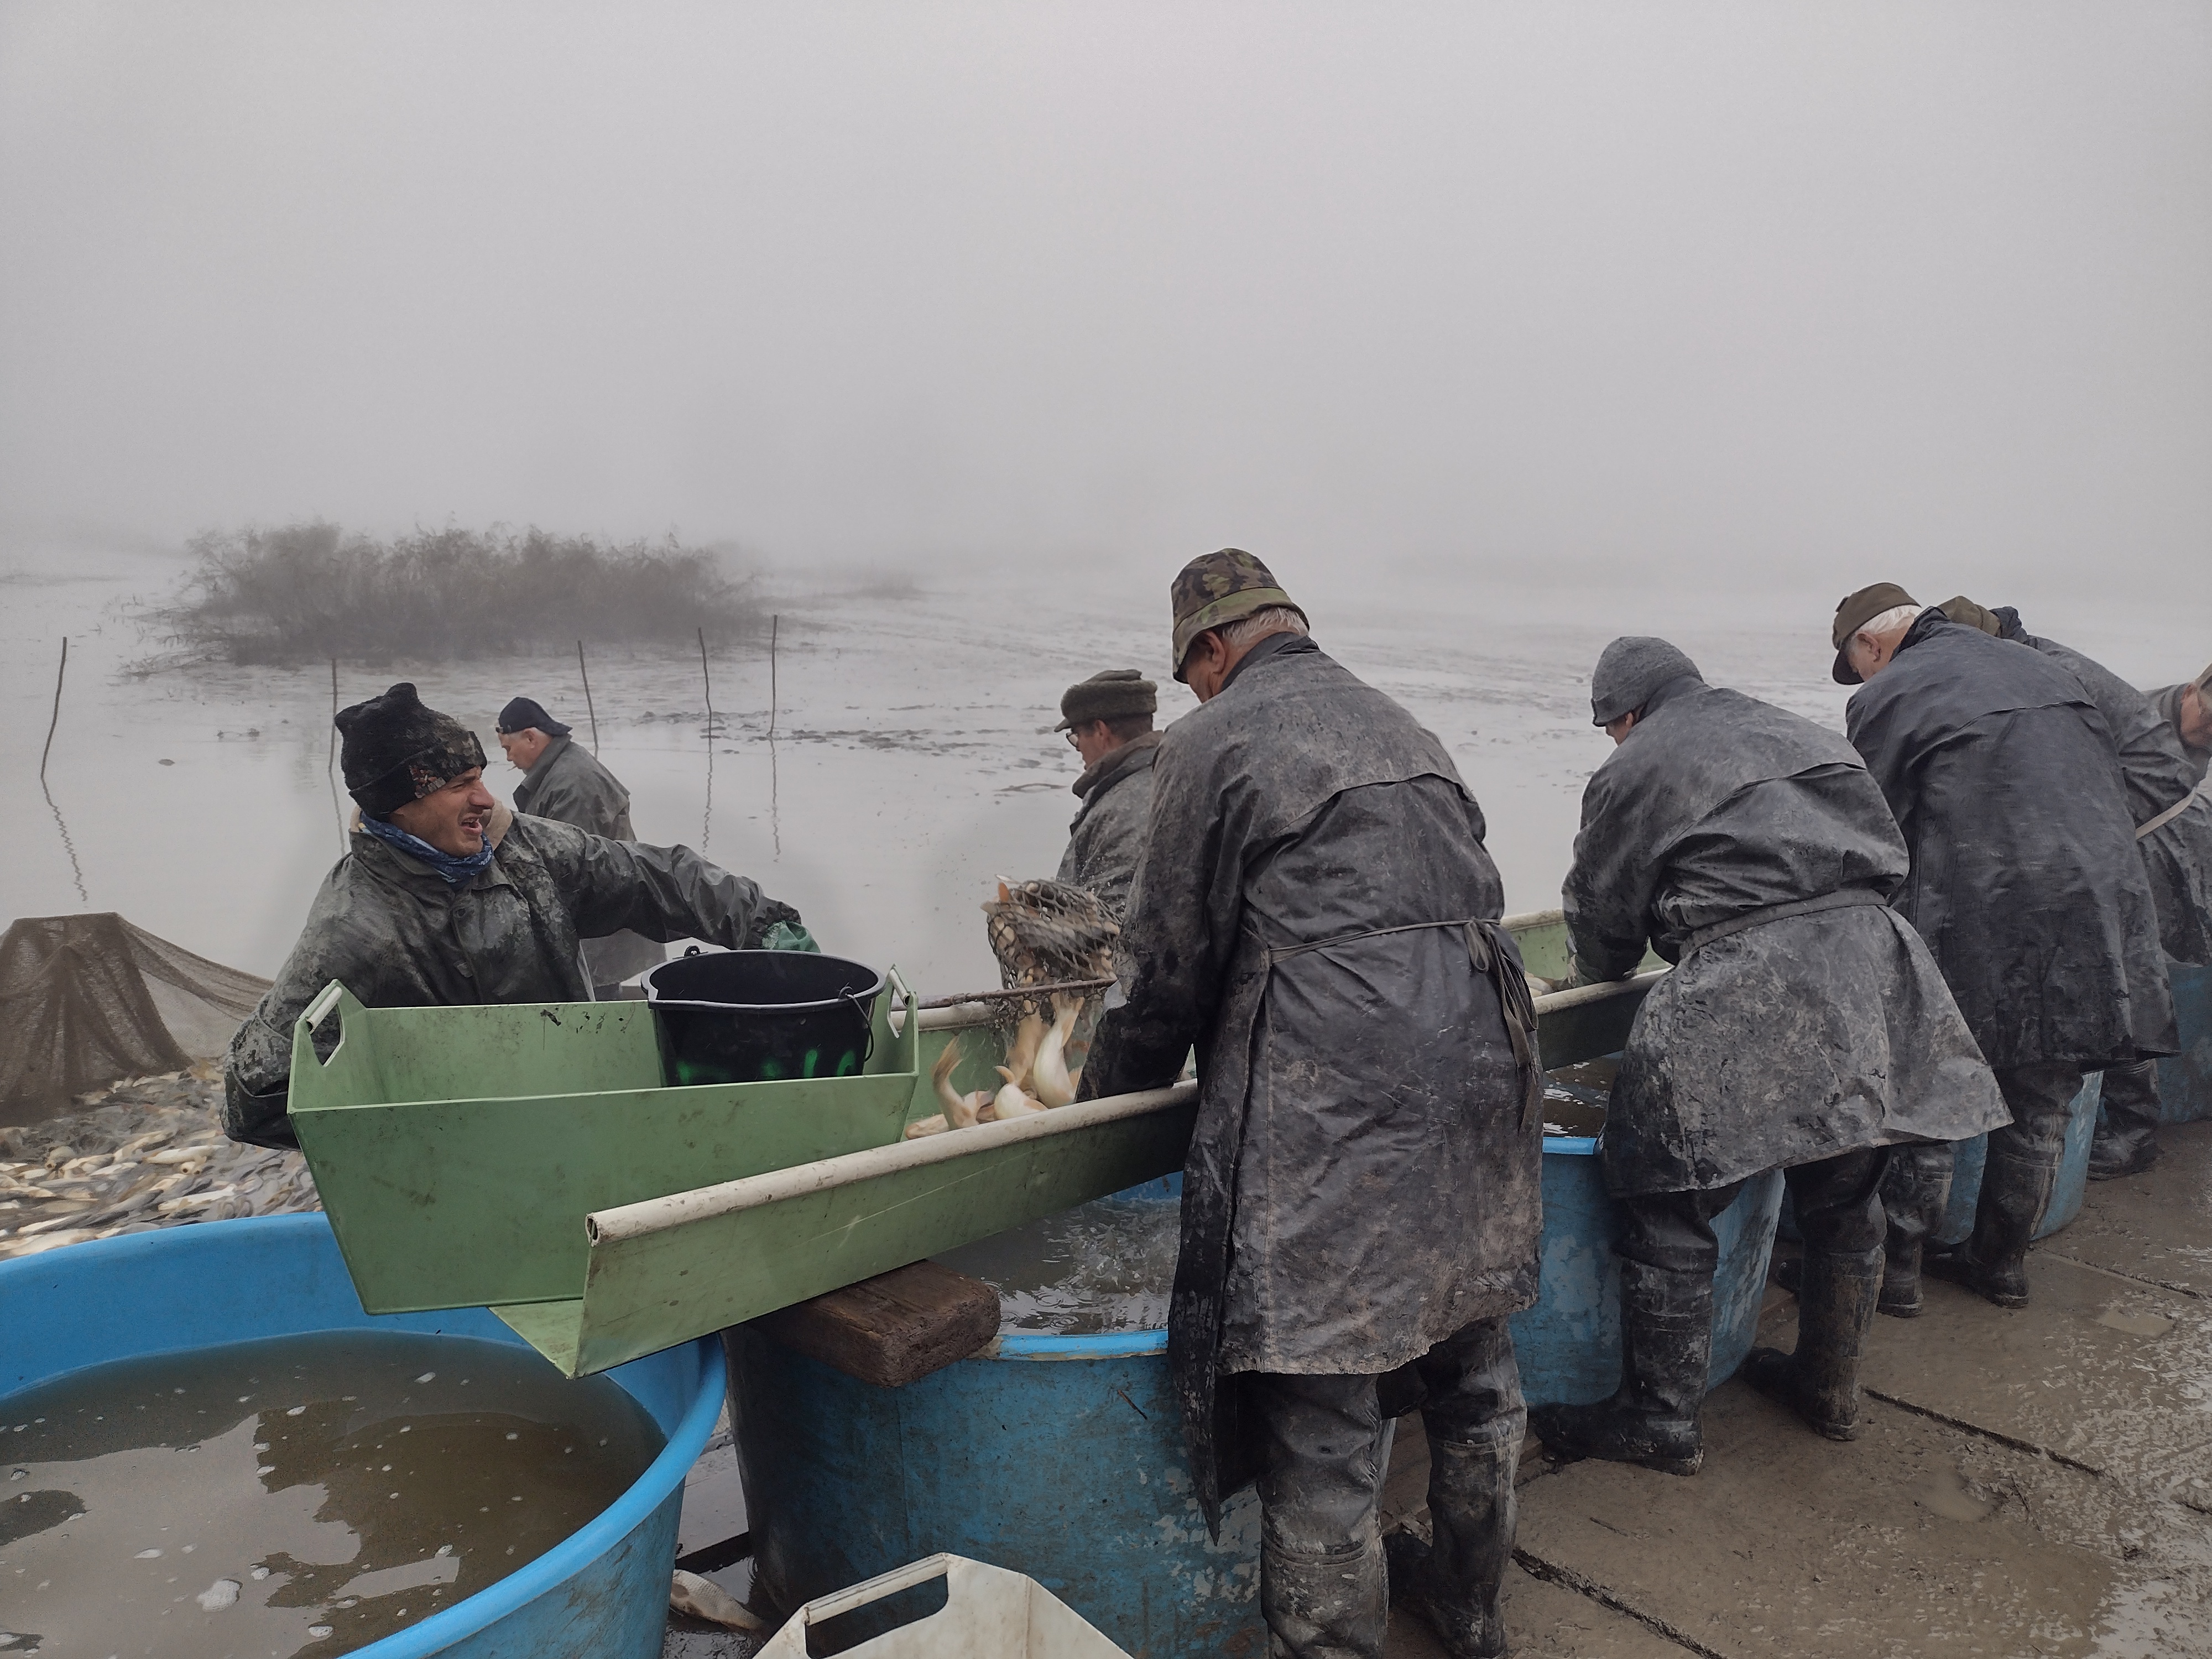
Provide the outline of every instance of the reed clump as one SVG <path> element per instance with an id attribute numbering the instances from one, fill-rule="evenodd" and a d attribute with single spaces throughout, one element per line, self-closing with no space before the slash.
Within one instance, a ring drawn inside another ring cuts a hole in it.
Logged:
<path id="1" fill-rule="evenodd" d="M 725 638 L 763 626 L 744 584 L 728 578 L 711 554 L 675 542 L 618 544 L 538 530 L 443 528 L 380 540 L 319 520 L 204 533 L 188 544 L 196 563 L 178 600 L 155 616 L 185 655 L 240 664 L 295 665 L 335 659 L 360 661 L 422 660 L 520 653 L 583 639 L 611 643 L 684 642 L 701 627 Z"/>

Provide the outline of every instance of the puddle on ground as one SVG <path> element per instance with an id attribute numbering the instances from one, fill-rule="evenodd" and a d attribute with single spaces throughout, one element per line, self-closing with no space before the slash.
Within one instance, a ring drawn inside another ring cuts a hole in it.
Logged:
<path id="1" fill-rule="evenodd" d="M 1973 1496 L 1959 1471 L 1942 1466 L 1911 1490 L 1913 1501 L 1933 1514 L 1964 1523 L 1984 1521 L 1996 1507 Z"/>
<path id="2" fill-rule="evenodd" d="M 2175 1322 L 2172 1318 L 2154 1314 L 2125 1312 L 2117 1304 L 2106 1308 L 2098 1316 L 2096 1322 L 2124 1334 L 2144 1338 L 2160 1338 L 2172 1329 Z"/>
<path id="3" fill-rule="evenodd" d="M 193 1659 L 343 1653 L 428 1618 L 534 1559 L 605 1510 L 649 1465 L 663 1442 L 657 1427 L 623 1391 L 605 1378 L 565 1380 L 533 1353 L 507 1343 L 410 1334 L 349 1331 L 256 1341 L 102 1366 L 0 1401 L 0 1603 L 1 1650 L 56 1659 Z"/>

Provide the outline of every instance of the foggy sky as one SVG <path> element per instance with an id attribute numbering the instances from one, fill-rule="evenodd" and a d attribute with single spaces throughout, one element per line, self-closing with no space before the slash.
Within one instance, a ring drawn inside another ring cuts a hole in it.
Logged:
<path id="1" fill-rule="evenodd" d="M 2212 495 L 2212 10 L 2201 3 L 1304 6 L 957 5 L 0 6 L 0 554 L 59 534 L 175 538 L 200 527 L 318 514 L 374 531 L 453 519 L 734 541 L 777 562 L 1030 554 L 1055 569 L 1103 557 L 1162 568 L 1228 541 L 1305 569 L 1453 568 L 1845 586 L 1940 556 L 1947 571 L 2179 581 L 2202 600 Z"/>

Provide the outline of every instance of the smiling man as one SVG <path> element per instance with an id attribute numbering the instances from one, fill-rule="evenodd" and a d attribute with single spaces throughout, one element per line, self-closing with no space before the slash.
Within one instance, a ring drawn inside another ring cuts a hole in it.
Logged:
<path id="1" fill-rule="evenodd" d="M 553 820 L 511 812 L 483 787 L 483 751 L 475 734 L 459 721 L 422 704 L 410 683 L 337 714 L 346 786 L 362 811 L 347 853 L 323 881 L 300 939 L 261 1004 L 233 1039 L 226 1066 L 225 1129 L 233 1139 L 276 1147 L 297 1145 L 286 1115 L 294 1024 L 305 1006 L 334 979 L 370 1007 L 590 1000 L 592 990 L 579 941 L 626 928 L 661 941 L 690 936 L 733 948 L 754 945 L 775 921 L 798 921 L 797 911 L 764 897 L 755 883 L 718 868 L 683 847 L 664 848 L 611 840 Z"/>

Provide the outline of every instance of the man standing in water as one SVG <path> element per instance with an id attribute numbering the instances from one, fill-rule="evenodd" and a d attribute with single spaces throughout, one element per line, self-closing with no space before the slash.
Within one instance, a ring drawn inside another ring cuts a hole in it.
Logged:
<path id="1" fill-rule="evenodd" d="M 1650 943 L 1677 968 L 1652 988 L 1637 1013 L 1612 1092 L 1601 1147 L 1605 1178 L 1620 1208 L 1622 1380 L 1613 1398 L 1595 1405 L 1540 1407 L 1531 1424 L 1554 1455 L 1629 1462 L 1686 1476 L 1699 1468 L 1718 1249 L 1712 1223 L 1754 1175 L 1783 1167 L 1806 1247 L 1796 1353 L 1756 1350 L 1747 1378 L 1832 1440 L 1856 1437 L 1859 1365 L 1883 1278 L 1883 1212 L 1878 1189 L 1893 1142 L 1969 1137 L 2007 1121 L 2002 1098 L 1923 942 L 1887 903 L 1907 876 L 1907 852 L 1880 790 L 1847 742 L 1799 716 L 1705 682 L 1689 659 L 1663 639 L 1620 638 L 1605 648 L 1592 675 L 1592 715 L 1617 746 L 1589 781 L 1563 902 L 1581 978 L 1600 981 L 1632 974 Z"/>
<path id="2" fill-rule="evenodd" d="M 1538 1265 L 1541 1078 L 1525 979 L 1499 917 L 1503 888 L 1484 844 L 1485 820 L 1441 744 L 1396 703 L 1339 666 L 1309 638 L 1306 617 L 1251 554 L 1230 549 L 1192 561 L 1173 583 L 1174 669 L 1201 701 L 1161 739 L 1146 854 L 1122 933 L 1127 1004 L 1106 1015 L 1082 1085 L 1091 1097 L 1172 1082 L 1196 1042 L 1202 1100 L 1185 1170 L 1182 1245 L 1170 1316 L 1170 1352 L 1203 1513 L 1217 1529 L 1223 1498 L 1256 1476 L 1263 1514 L 1261 1604 L 1279 1653 L 1379 1656 L 1390 1598 L 1425 1616 L 1456 1659 L 1506 1651 L 1498 1597 L 1515 1533 L 1513 1482 L 1525 1416 L 1506 1316 L 1534 1300 Z M 1425 1387 L 1434 1549 L 1394 1534 L 1387 1568 L 1377 1520 L 1384 1425 L 1377 1379 L 1409 1364 Z"/>
<path id="3" fill-rule="evenodd" d="M 2010 1307 L 2028 1300 L 2025 1255 L 2053 1191 L 2070 1110 L 2085 1072 L 2173 1052 L 2174 1019 L 2148 880 L 2136 847 L 2124 781 L 2103 721 L 2079 681 L 2051 659 L 1956 623 L 1887 582 L 1847 595 L 1833 618 L 1834 679 L 1860 688 L 1847 705 L 1847 733 L 1887 798 L 1910 852 L 1912 870 L 1897 904 L 1927 943 L 2002 1091 L 2013 1123 L 1991 1132 L 1972 1233 L 1957 1249 L 1926 1255 L 1926 1270 Z M 1950 1149 L 1936 1147 L 1895 1158 L 1882 1193 L 1890 1223 L 1885 1305 L 1917 1312 L 1923 1244 L 1948 1200 Z"/>
<path id="4" fill-rule="evenodd" d="M 1940 607 L 1949 619 L 2039 651 L 2062 666 L 2078 682 L 2101 716 L 2123 774 L 2138 849 L 2148 876 L 2165 957 L 2188 965 L 2212 962 L 2212 795 L 2199 792 L 2203 763 L 2191 763 L 2175 730 L 2153 707 L 2149 698 L 2102 665 L 2054 641 L 2028 634 L 2013 606 L 1990 610 L 1961 595 Z M 2161 1115 L 2157 1060 L 2146 1059 L 2104 1069 L 2100 1092 L 2101 1111 L 2087 1170 L 2090 1179 L 2105 1181 L 2148 1170 L 2160 1154 L 2155 1133 Z"/>
<path id="5" fill-rule="evenodd" d="M 1152 767 L 1161 736 L 1152 729 L 1157 704 L 1157 685 L 1133 669 L 1108 670 L 1067 689 L 1061 700 L 1060 726 L 1085 766 L 1072 787 L 1082 805 L 1070 825 L 1070 837 L 1056 879 L 1094 892 L 1116 919 L 1122 915 L 1143 850 L 1152 791 Z"/>
<path id="6" fill-rule="evenodd" d="M 233 1139 L 282 1148 L 297 1146 L 286 1115 L 294 1026 L 303 1008 L 334 979 L 369 1007 L 588 1000 L 591 990 L 579 950 L 579 935 L 604 936 L 626 927 L 664 939 L 689 936 L 732 947 L 754 945 L 775 921 L 797 922 L 798 914 L 690 851 L 611 841 L 549 819 L 511 813 L 482 787 L 483 751 L 474 732 L 420 702 L 414 685 L 404 683 L 337 714 L 346 784 L 362 813 L 346 854 L 323 881 L 301 936 L 267 994 L 232 1040 L 226 1066 L 225 1130 Z"/>
<path id="7" fill-rule="evenodd" d="M 574 742 L 571 727 L 553 719 L 534 698 L 515 697 L 503 708 L 497 722 L 497 738 L 509 762 L 526 775 L 513 792 L 516 811 L 572 825 L 611 841 L 634 842 L 628 791 L 595 757 Z M 596 1000 L 618 997 L 620 983 L 665 959 L 665 946 L 633 932 L 625 931 L 605 937 L 586 939 L 581 945 Z"/>

